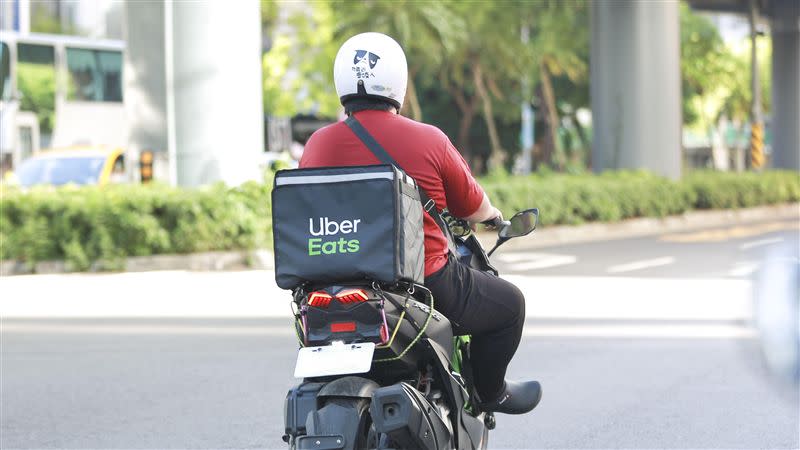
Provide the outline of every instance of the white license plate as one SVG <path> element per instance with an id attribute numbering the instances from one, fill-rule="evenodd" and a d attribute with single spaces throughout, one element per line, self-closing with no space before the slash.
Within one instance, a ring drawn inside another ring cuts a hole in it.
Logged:
<path id="1" fill-rule="evenodd" d="M 298 378 L 364 373 L 370 370 L 375 347 L 375 343 L 366 343 L 350 344 L 334 343 L 328 346 L 316 347 L 306 347 L 299 350 L 294 376 Z"/>

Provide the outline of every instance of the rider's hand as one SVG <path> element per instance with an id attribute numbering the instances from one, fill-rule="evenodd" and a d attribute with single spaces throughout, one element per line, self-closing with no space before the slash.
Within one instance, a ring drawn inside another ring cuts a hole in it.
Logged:
<path id="1" fill-rule="evenodd" d="M 494 209 L 494 210 L 496 214 L 494 217 L 495 219 L 499 219 L 501 221 L 503 220 L 503 216 L 501 211 L 499 209 L 495 208 Z"/>
<path id="2" fill-rule="evenodd" d="M 500 223 L 502 223 L 503 219 L 502 213 L 498 208 L 493 207 L 493 211 L 492 218 L 482 222 L 481 223 L 485 225 L 488 230 L 494 230 L 498 228 Z"/>

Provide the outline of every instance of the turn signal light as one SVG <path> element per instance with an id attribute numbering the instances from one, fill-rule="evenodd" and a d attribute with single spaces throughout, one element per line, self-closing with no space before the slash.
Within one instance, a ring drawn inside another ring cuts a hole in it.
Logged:
<path id="1" fill-rule="evenodd" d="M 308 301 L 308 305 L 322 308 L 327 307 L 331 300 L 332 296 L 324 292 L 318 291 L 319 292 L 314 292 L 309 295 Z"/>
<path id="2" fill-rule="evenodd" d="M 336 295 L 337 300 L 341 303 L 346 304 L 363 302 L 367 301 L 369 297 L 365 291 L 361 289 L 352 289 L 350 290 L 343 291 Z"/>

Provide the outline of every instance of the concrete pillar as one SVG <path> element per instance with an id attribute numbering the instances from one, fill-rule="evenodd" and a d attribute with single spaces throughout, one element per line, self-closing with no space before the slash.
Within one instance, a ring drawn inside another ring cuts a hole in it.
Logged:
<path id="1" fill-rule="evenodd" d="M 591 83 L 592 112 L 594 133 L 592 155 L 593 171 L 621 168 L 647 169 L 672 178 L 681 177 L 681 110 L 679 4 L 677 0 L 652 1 L 597 0 L 592 2 Z"/>
<path id="2" fill-rule="evenodd" d="M 771 5 L 772 67 L 772 118 L 770 124 L 772 135 L 772 167 L 786 169 L 800 170 L 800 2 L 796 0 L 772 0 Z"/>
<path id="3" fill-rule="evenodd" d="M 168 0 L 167 8 L 173 7 L 173 32 L 175 132 L 179 184 L 193 186 L 223 180 L 231 185 L 258 178 L 257 158 L 263 151 L 263 119 L 261 53 L 260 6 L 256 0 L 229 2 L 216 1 L 194 2 Z"/>
<path id="4" fill-rule="evenodd" d="M 259 177 L 258 157 L 263 151 L 263 116 L 261 64 L 260 4 L 255 0 L 231 2 L 213 1 L 196 2 L 165 0 L 126 2 L 126 36 L 127 44 L 125 101 L 131 128 L 131 147 L 138 150 L 151 149 L 170 161 L 164 178 L 182 186 L 197 186 L 221 181 L 232 186 Z M 162 171 L 155 167 L 157 176 Z"/>
<path id="5" fill-rule="evenodd" d="M 130 1 L 125 3 L 125 16 L 124 38 L 126 42 L 124 65 L 124 101 L 129 133 L 128 148 L 130 157 L 135 157 L 145 150 L 153 151 L 156 156 L 154 165 L 155 179 L 166 182 L 170 181 L 167 154 L 166 99 L 164 36 L 164 6 L 162 1 Z"/>

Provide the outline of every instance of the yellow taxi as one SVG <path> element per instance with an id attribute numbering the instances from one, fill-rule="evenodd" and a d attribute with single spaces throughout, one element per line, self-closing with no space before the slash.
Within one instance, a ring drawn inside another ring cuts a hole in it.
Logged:
<path id="1" fill-rule="evenodd" d="M 69 184 L 80 185 L 96 185 L 100 186 L 127 182 L 124 153 L 122 149 L 95 146 L 91 147 L 75 147 L 60 149 L 45 150 L 22 162 L 9 181 L 22 187 L 28 187 L 36 185 L 50 185 L 57 186 Z"/>

